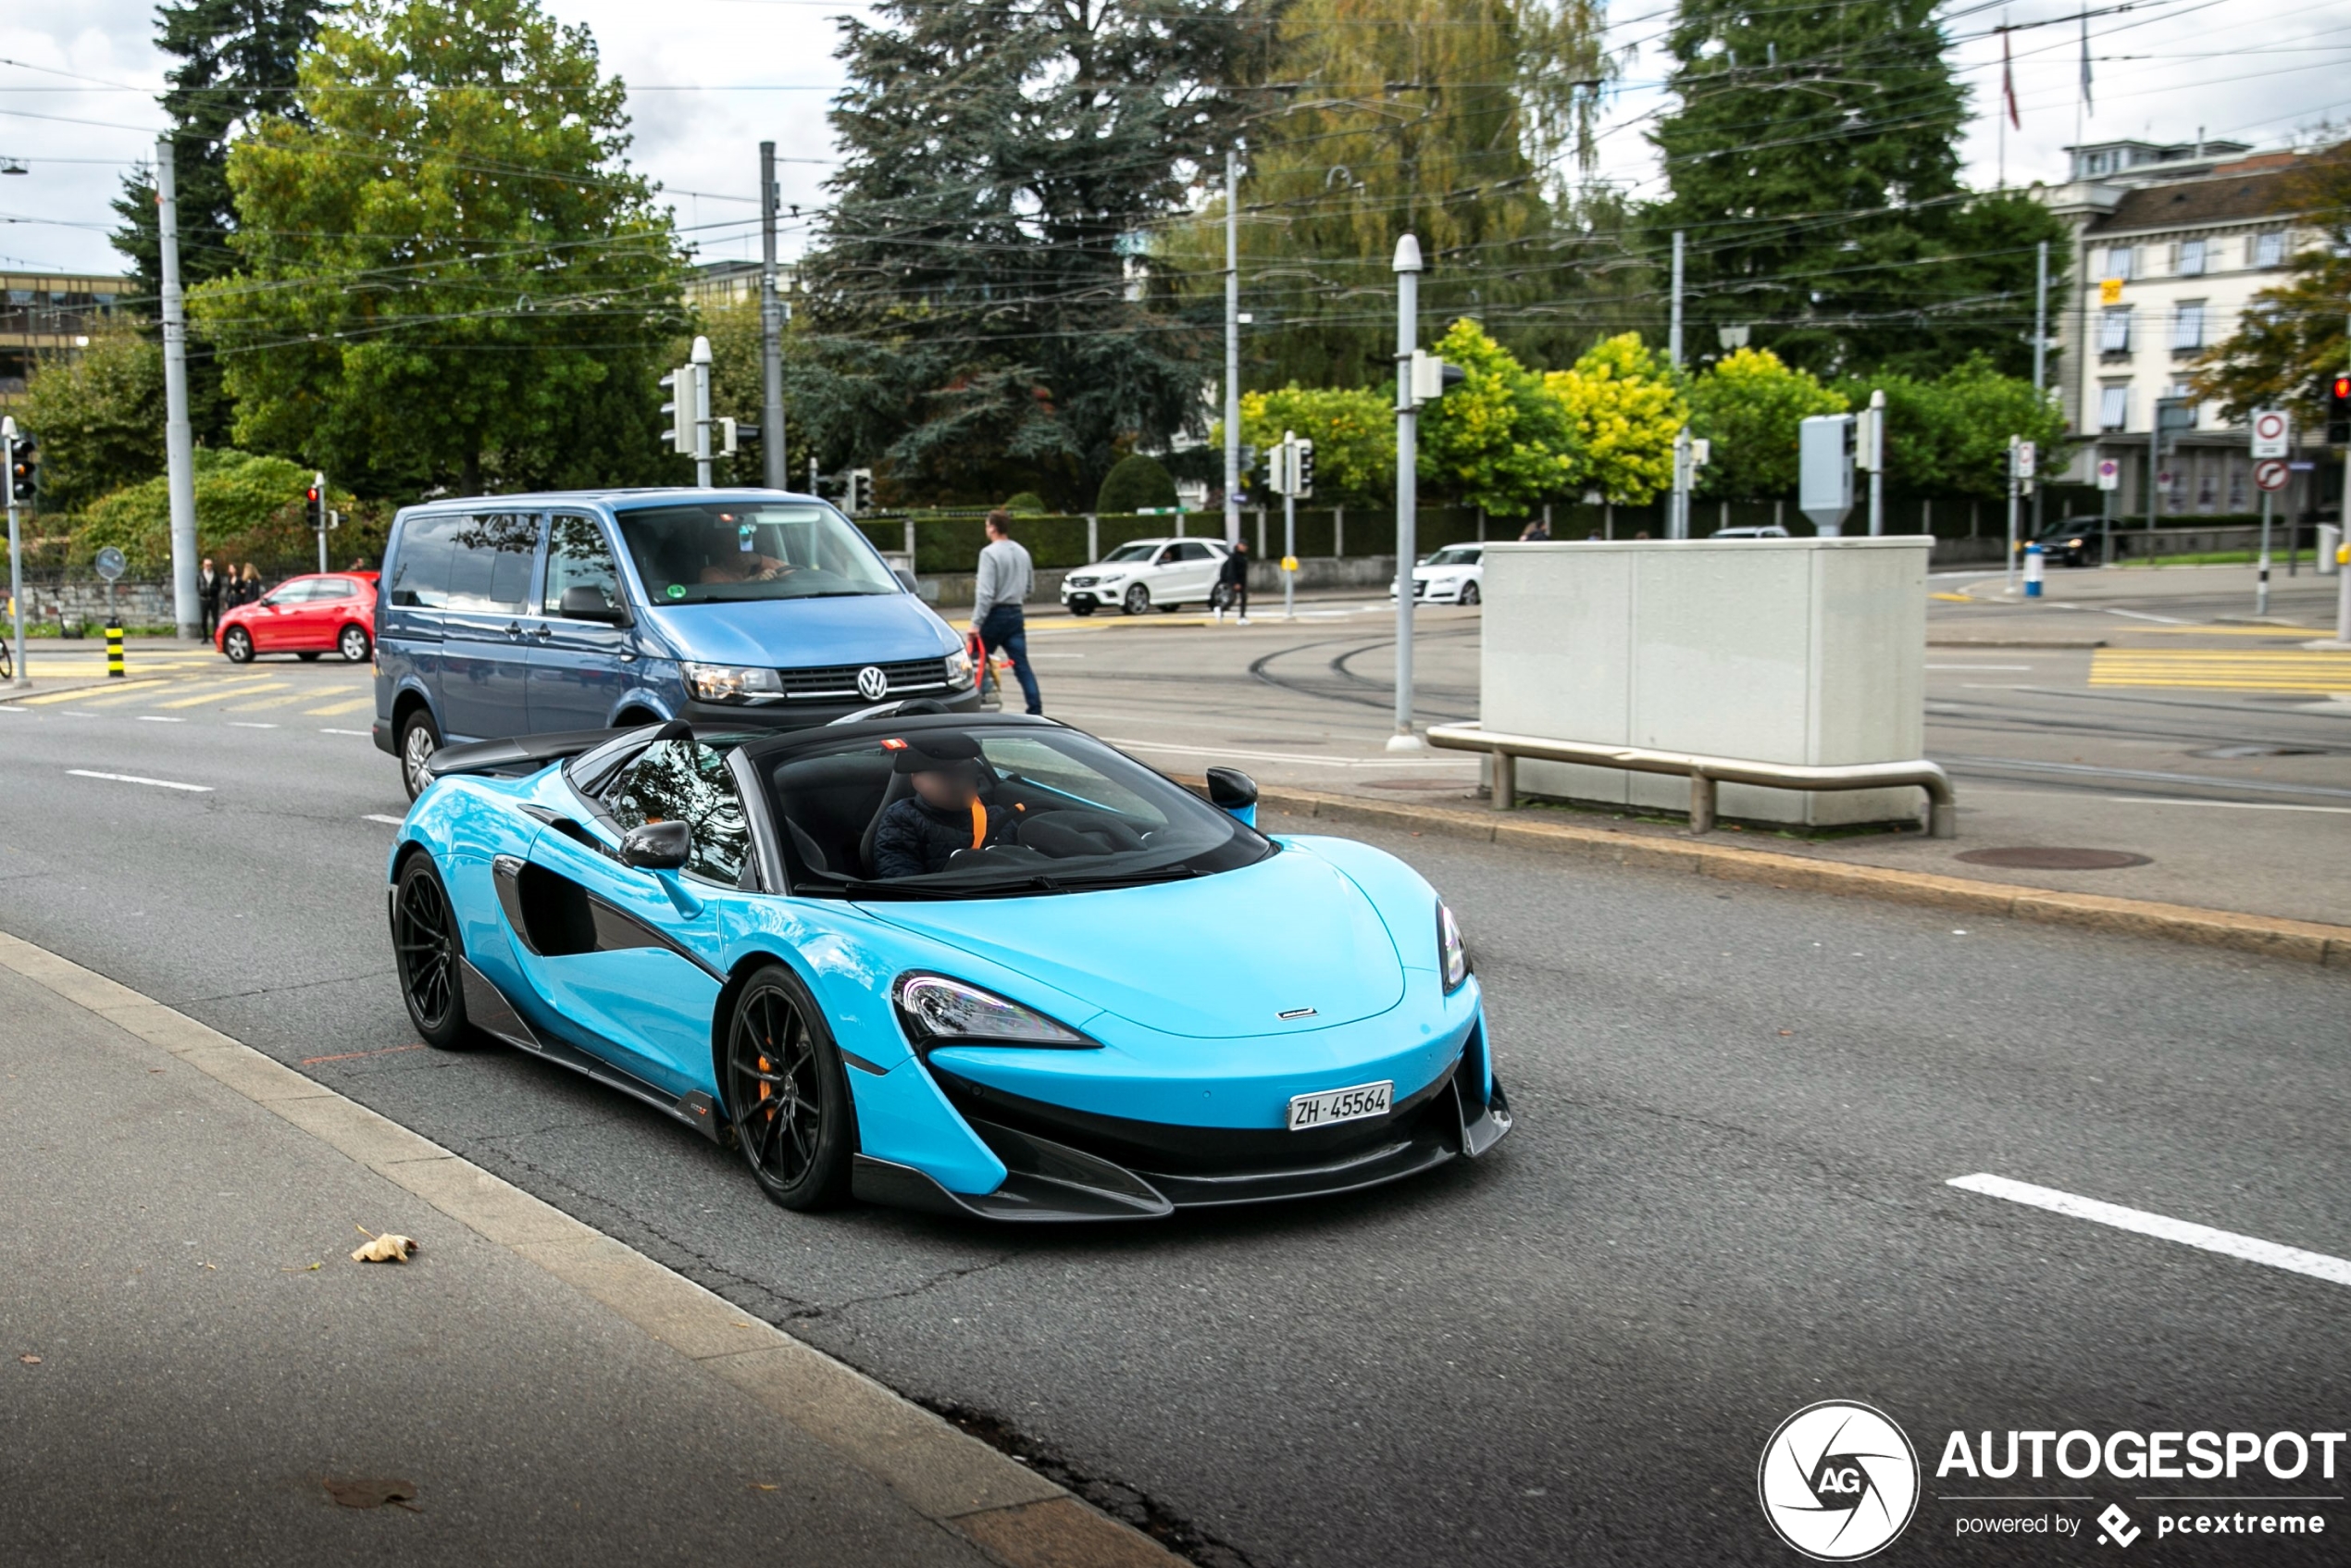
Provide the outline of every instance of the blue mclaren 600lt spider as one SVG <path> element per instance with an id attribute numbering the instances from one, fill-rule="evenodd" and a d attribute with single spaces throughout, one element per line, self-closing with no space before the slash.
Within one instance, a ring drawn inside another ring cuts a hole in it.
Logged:
<path id="1" fill-rule="evenodd" d="M 1256 788 L 1239 773 L 1213 771 L 1205 799 L 1078 730 L 1040 717 L 918 711 L 912 703 L 786 734 L 699 734 L 681 723 L 453 747 L 439 753 L 390 855 L 390 917 L 404 998 L 425 1041 L 450 1049 L 490 1036 L 646 1101 L 740 1153 L 768 1197 L 796 1210 L 849 1198 L 1009 1221 L 1128 1219 L 1366 1188 L 1487 1151 L 1511 1126 L 1490 1057 L 1479 989 L 1452 915 L 1421 876 L 1384 852 L 1336 837 L 1268 837 L 1254 827 Z"/>

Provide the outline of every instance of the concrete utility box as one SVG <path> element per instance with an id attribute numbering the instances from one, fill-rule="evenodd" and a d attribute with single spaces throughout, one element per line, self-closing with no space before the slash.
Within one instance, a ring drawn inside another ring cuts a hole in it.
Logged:
<path id="1" fill-rule="evenodd" d="M 1922 754 L 1927 535 L 1875 538 L 1486 544 L 1483 574 L 1482 723 L 1487 730 L 1570 741 L 1636 746 L 1804 766 L 1918 760 Z M 1722 816 L 1810 827 L 1918 820 L 1921 798 L 1915 788 L 1814 792 L 1723 783 L 1717 806 Z M 1517 765 L 1522 794 L 1681 814 L 1689 808 L 1688 784 L 1677 778 L 1527 759 Z"/>

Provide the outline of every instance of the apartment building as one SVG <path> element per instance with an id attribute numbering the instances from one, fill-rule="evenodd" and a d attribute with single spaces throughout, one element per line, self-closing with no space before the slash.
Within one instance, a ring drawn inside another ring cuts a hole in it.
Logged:
<path id="1" fill-rule="evenodd" d="M 2070 427 L 2089 441 L 2062 477 L 2067 482 L 2094 483 L 2101 459 L 2120 462 L 2122 480 L 2116 514 L 2146 515 L 2151 429 L 2162 400 L 2180 400 L 2154 473 L 2158 519 L 2248 513 L 2258 507 L 2245 427 L 2222 424 L 2215 409 L 2187 403 L 2186 381 L 2193 363 L 2208 346 L 2229 338 L 2257 292 L 2278 282 L 2295 252 L 2322 238 L 2293 218 L 2288 198 L 2292 172 L 2302 155 L 2291 150 L 2258 152 L 2245 143 L 2220 141 L 2171 143 L 2121 141 L 2071 147 L 2071 180 L 2038 191 L 2042 200 L 2071 229 L 2069 298 L 2052 304 L 2059 335 L 2060 389 Z M 2283 499 L 2285 516 L 2314 503 L 2314 471 L 2299 471 Z"/>
<path id="2" fill-rule="evenodd" d="M 126 305 L 136 285 L 132 280 L 119 277 L 19 271 L 0 271 L 0 408 L 5 408 L 24 392 L 28 376 L 36 361 L 77 355 L 93 329 Z"/>

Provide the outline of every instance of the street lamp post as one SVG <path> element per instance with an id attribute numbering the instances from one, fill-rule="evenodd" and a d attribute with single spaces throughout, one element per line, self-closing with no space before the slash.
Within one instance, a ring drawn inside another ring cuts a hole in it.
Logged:
<path id="1" fill-rule="evenodd" d="M 19 511 L 13 467 L 18 430 L 13 417 L 0 417 L 0 451 L 5 451 L 8 459 L 6 518 L 10 562 L 10 603 L 13 616 L 14 671 L 11 685 L 21 688 L 30 684 L 26 667 L 24 616 Z"/>
<path id="2" fill-rule="evenodd" d="M 1423 262 L 1416 237 L 1409 233 L 1399 238 L 1392 265 L 1398 279 L 1396 524 L 1397 528 L 1395 731 L 1386 744 L 1389 752 L 1415 752 L 1424 748 L 1412 724 L 1413 570 L 1416 558 L 1417 447 L 1417 415 L 1412 371 L 1417 344 L 1417 283 Z"/>

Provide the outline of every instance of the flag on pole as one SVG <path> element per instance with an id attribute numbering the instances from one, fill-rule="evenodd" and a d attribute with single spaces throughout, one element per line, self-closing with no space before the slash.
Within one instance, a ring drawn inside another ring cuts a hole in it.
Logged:
<path id="1" fill-rule="evenodd" d="M 2080 87 L 2084 106 L 2090 112 L 2094 113 L 2092 62 L 2089 48 L 2087 23 L 2088 14 L 2086 10 L 2081 15 L 2081 31 Z"/>
<path id="2" fill-rule="evenodd" d="M 2000 29 L 2003 49 L 2003 68 L 2002 89 L 2009 119 L 2013 128 L 2021 130 L 2021 121 L 2013 80 L 2009 29 L 2005 25 Z"/>

